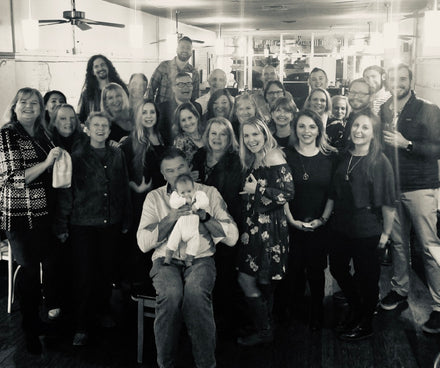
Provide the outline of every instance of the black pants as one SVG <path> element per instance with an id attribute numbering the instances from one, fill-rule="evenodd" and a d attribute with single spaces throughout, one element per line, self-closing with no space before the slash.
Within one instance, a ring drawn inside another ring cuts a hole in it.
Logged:
<path id="1" fill-rule="evenodd" d="M 377 248 L 379 241 L 380 235 L 366 238 L 349 238 L 343 234 L 336 233 L 330 248 L 330 270 L 333 277 L 335 278 L 344 294 L 351 308 L 360 312 L 367 322 L 371 320 L 378 301 L 379 288 L 378 284 L 380 275 L 380 266 Z M 350 274 L 350 260 L 353 259 L 355 275 Z"/>
<path id="2" fill-rule="evenodd" d="M 88 330 L 88 324 L 94 312 L 103 313 L 108 313 L 110 306 L 110 301 L 112 290 L 112 282 L 114 278 L 115 252 L 121 229 L 121 224 L 102 227 L 82 226 L 72 226 L 71 233 L 72 240 L 73 260 L 75 304 L 75 327 L 77 332 L 84 332 Z"/>
<path id="3" fill-rule="evenodd" d="M 34 230 L 6 231 L 6 235 L 11 245 L 12 253 L 16 261 L 21 267 L 17 274 L 15 286 L 15 291 L 20 304 L 20 308 L 22 316 L 22 325 L 25 333 L 36 335 L 40 334 L 41 322 L 39 315 L 39 307 L 41 299 L 40 268 L 40 263 L 42 264 L 43 270 L 45 289 L 46 294 L 53 293 L 57 288 L 49 283 L 56 281 L 56 277 L 49 271 L 54 269 L 54 264 L 55 260 L 50 228 L 48 227 L 40 227 Z"/>
<path id="4" fill-rule="evenodd" d="M 323 303 L 325 283 L 325 276 L 324 271 L 327 265 L 327 258 L 326 235 L 328 232 L 326 228 L 320 228 L 312 232 L 305 232 L 290 227 L 289 240 L 290 238 L 289 260 L 287 274 L 286 278 L 281 281 L 276 293 L 276 298 L 275 300 L 277 313 L 283 313 L 279 310 L 289 309 L 297 307 L 302 303 L 304 297 L 306 280 L 309 284 L 311 295 L 311 307 L 315 313 L 319 313 Z"/>

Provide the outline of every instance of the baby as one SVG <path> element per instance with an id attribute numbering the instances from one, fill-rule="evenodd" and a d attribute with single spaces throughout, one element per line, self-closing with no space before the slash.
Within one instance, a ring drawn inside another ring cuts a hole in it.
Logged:
<path id="1" fill-rule="evenodd" d="M 180 241 L 187 242 L 185 262 L 187 268 L 191 266 L 199 247 L 199 216 L 195 213 L 200 209 L 208 210 L 209 200 L 206 194 L 202 191 L 195 191 L 195 185 L 191 176 L 187 174 L 182 174 L 176 179 L 175 188 L 170 197 L 170 207 L 177 209 L 187 204 L 191 206 L 192 214 L 180 217 L 177 221 L 168 239 L 165 259 L 163 264 L 170 264 L 174 253 L 178 248 Z"/>

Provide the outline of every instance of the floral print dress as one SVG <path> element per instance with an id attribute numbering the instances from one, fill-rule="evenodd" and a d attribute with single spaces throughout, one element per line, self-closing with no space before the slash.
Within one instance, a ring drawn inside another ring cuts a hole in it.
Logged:
<path id="1" fill-rule="evenodd" d="M 238 266 L 239 271 L 255 277 L 262 283 L 266 283 L 272 280 L 281 280 L 286 273 L 289 243 L 287 221 L 283 207 L 289 200 L 293 199 L 294 187 L 291 170 L 287 164 L 282 164 L 269 167 L 261 167 L 248 171 L 246 178 L 252 173 L 258 182 L 255 194 L 247 196 L 244 205 L 244 217 L 243 231 L 240 238 Z"/>

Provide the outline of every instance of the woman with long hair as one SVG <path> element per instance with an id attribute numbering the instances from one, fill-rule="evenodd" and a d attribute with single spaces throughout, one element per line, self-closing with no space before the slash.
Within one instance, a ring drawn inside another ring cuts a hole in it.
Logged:
<path id="1" fill-rule="evenodd" d="M 8 113 L 9 122 L 0 129 L 0 176 L 2 184 L 0 205 L 1 221 L 1 229 L 4 230 L 10 243 L 15 260 L 21 267 L 18 273 L 15 286 L 22 316 L 22 325 L 25 335 L 27 350 L 31 353 L 40 354 L 42 349 L 38 336 L 44 333 L 43 324 L 39 315 L 39 306 L 41 299 L 40 270 L 40 262 L 44 266 L 51 261 L 53 243 L 50 238 L 54 207 L 54 194 L 52 190 L 50 168 L 61 153 L 61 149 L 53 145 L 44 127 L 44 105 L 43 98 L 38 90 L 31 88 L 22 88 L 16 94 L 11 103 Z M 47 285 L 43 278 L 43 286 Z"/>
<path id="2" fill-rule="evenodd" d="M 293 181 L 291 171 L 284 157 L 284 153 L 280 149 L 265 123 L 261 119 L 253 118 L 241 124 L 240 145 L 240 156 L 245 178 L 242 191 L 244 198 L 243 221 L 243 231 L 240 238 L 238 265 L 238 282 L 244 293 L 254 325 L 256 331 L 249 335 L 238 339 L 238 344 L 250 346 L 273 341 L 273 335 L 271 321 L 274 282 L 285 277 L 287 266 L 289 242 L 288 229 L 284 206 L 293 196 Z"/>
<path id="3" fill-rule="evenodd" d="M 379 119 L 374 114 L 362 113 L 354 121 L 350 131 L 348 150 L 342 157 L 336 168 L 329 197 L 334 201 L 334 213 L 332 217 L 334 236 L 330 248 L 330 272 L 337 281 L 349 304 L 350 312 L 336 327 L 341 339 L 348 341 L 355 341 L 370 337 L 373 333 L 372 319 L 378 301 L 380 268 L 377 250 L 384 247 L 389 238 L 394 218 L 396 197 L 393 171 L 390 163 L 382 152 L 381 141 L 381 127 Z M 355 275 L 350 274 L 350 260 L 353 260 Z"/>
<path id="4" fill-rule="evenodd" d="M 227 205 L 229 212 L 238 225 L 241 221 L 241 205 L 237 202 L 242 186 L 242 173 L 238 150 L 238 144 L 231 123 L 223 117 L 214 117 L 209 120 L 205 131 L 203 135 L 204 147 L 200 148 L 195 154 L 192 161 L 192 170 L 198 173 L 199 182 L 217 188 Z M 217 246 L 215 256 L 217 275 L 213 295 L 214 309 L 217 321 L 222 322 L 216 327 L 225 331 L 231 331 L 237 327 L 238 318 L 237 309 L 239 305 L 237 275 L 235 264 L 237 250 L 236 247 Z"/>
<path id="5" fill-rule="evenodd" d="M 202 138 L 203 132 L 203 126 L 202 126 L 200 114 L 191 102 L 186 102 L 177 107 L 174 115 L 175 119 L 172 128 L 174 136 L 175 134 L 174 146 L 184 152 L 187 158 L 188 163 L 191 163 L 193 156 L 199 148 L 203 147 L 204 143 Z"/>
<path id="6" fill-rule="evenodd" d="M 133 211 L 133 225 L 127 236 L 131 245 L 129 263 L 131 267 L 128 276 L 133 285 L 141 284 L 145 277 L 145 272 L 151 257 L 141 252 L 137 246 L 136 235 L 144 201 L 148 192 L 165 184 L 165 181 L 160 171 L 160 158 L 165 149 L 163 141 L 158 128 L 159 114 L 159 110 L 153 100 L 147 100 L 138 106 L 135 115 L 134 128 L 126 140 L 122 143 L 120 147 L 123 151 L 127 164 Z"/>
<path id="7" fill-rule="evenodd" d="M 315 111 L 306 109 L 299 113 L 294 121 L 291 144 L 286 150 L 287 162 L 292 170 L 295 187 L 295 197 L 285 209 L 290 228 L 290 246 L 288 275 L 286 279 L 284 301 L 289 310 L 293 307 L 293 300 L 295 303 L 304 298 L 304 289 L 305 281 L 308 281 L 311 294 L 310 317 L 310 329 L 319 330 L 322 324 L 325 278 L 324 271 L 327 266 L 327 236 L 326 225 L 333 208 L 333 201 L 329 199 L 329 192 L 333 171 L 333 159 L 330 154 L 337 151 L 328 144 L 323 123 L 320 117 Z"/>
<path id="8" fill-rule="evenodd" d="M 325 128 L 327 126 L 327 122 L 332 111 L 332 101 L 329 93 L 325 89 L 321 88 L 316 88 L 311 91 L 304 104 L 304 108 L 313 110 L 319 114 L 323 123 Z"/>
<path id="9" fill-rule="evenodd" d="M 132 111 L 130 108 L 128 96 L 124 89 L 116 83 L 109 83 L 103 88 L 101 95 L 101 110 L 107 114 L 111 123 L 111 131 L 108 139 L 122 144 L 122 138 L 127 137 L 133 129 L 133 120 Z"/>
<path id="10" fill-rule="evenodd" d="M 43 98 L 44 102 L 45 110 L 45 118 L 46 128 L 48 124 L 49 126 L 50 121 L 52 118 L 56 108 L 57 107 L 62 104 L 68 103 L 67 102 L 66 96 L 60 91 L 56 90 L 52 90 L 47 92 L 46 92 Z"/>

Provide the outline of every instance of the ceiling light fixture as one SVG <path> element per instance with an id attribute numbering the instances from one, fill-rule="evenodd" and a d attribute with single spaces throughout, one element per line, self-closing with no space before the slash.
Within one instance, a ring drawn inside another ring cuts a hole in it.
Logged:
<path id="1" fill-rule="evenodd" d="M 24 48 L 28 50 L 33 50 L 38 49 L 39 45 L 39 31 L 38 20 L 32 19 L 31 12 L 31 0 L 28 0 L 28 10 L 29 18 L 21 20 L 22 30 L 23 34 Z"/>

